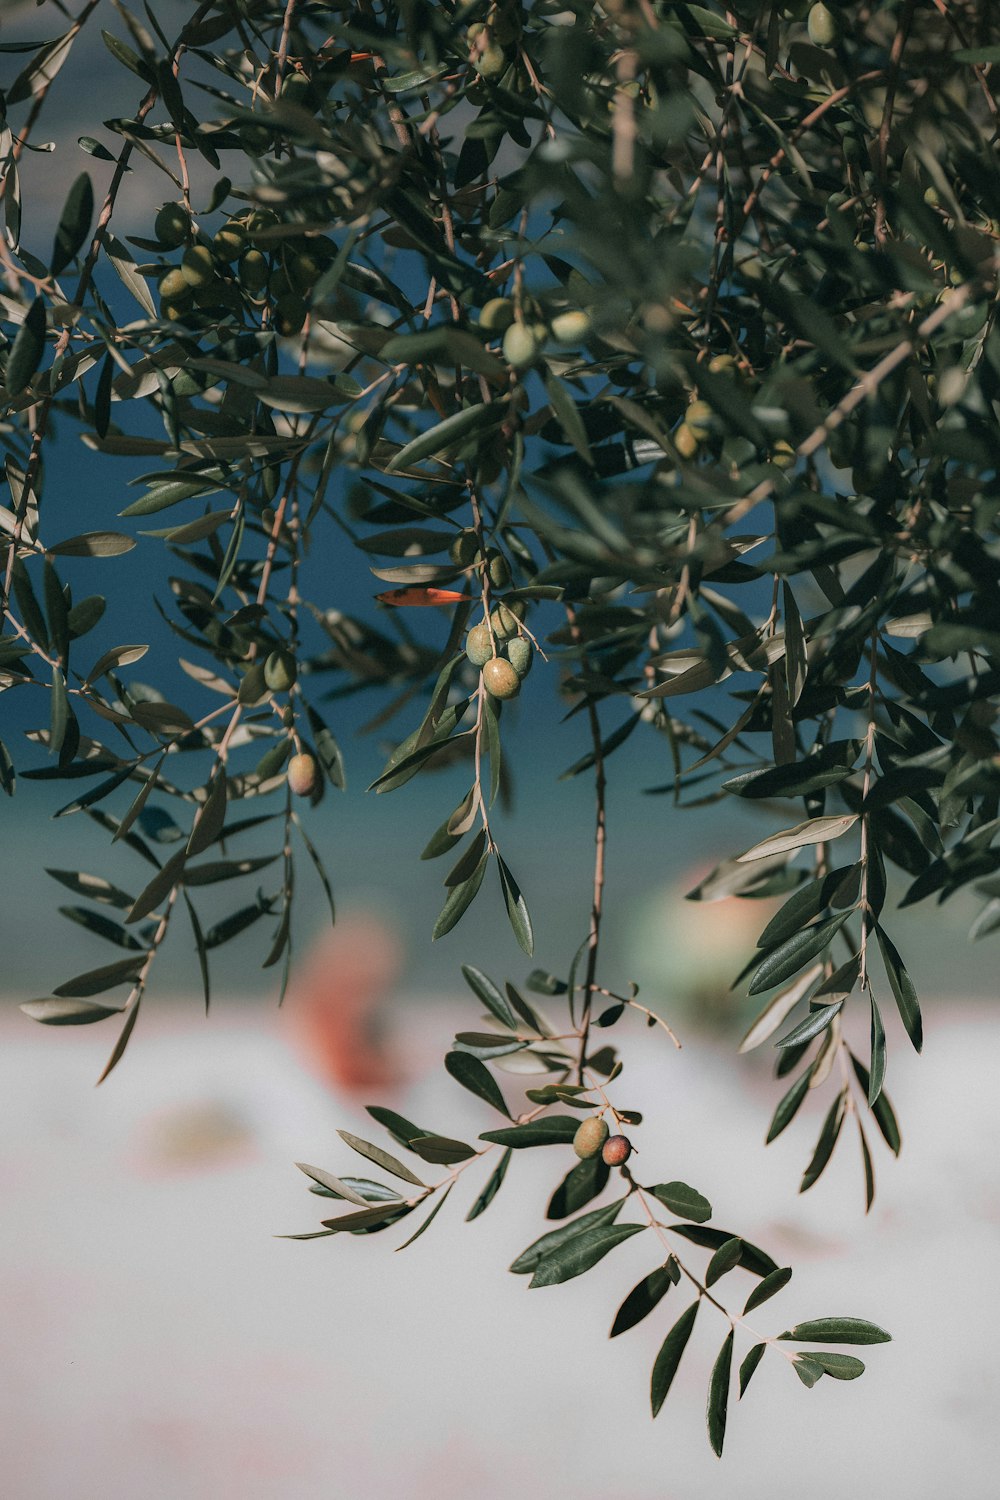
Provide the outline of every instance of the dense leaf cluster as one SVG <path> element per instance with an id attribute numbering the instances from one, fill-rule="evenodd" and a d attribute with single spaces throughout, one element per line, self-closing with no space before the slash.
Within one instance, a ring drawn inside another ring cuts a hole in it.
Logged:
<path id="1" fill-rule="evenodd" d="M 742 977 L 766 1001 L 742 1048 L 775 1038 L 785 1087 L 767 1138 L 787 1128 L 811 1088 L 832 1096 L 802 1187 L 817 1181 L 849 1119 L 860 1134 L 868 1204 L 875 1190 L 867 1122 L 898 1152 L 900 1132 L 884 1088 L 887 1001 L 919 1050 L 921 1008 L 885 911 L 890 885 L 907 905 L 976 885 L 986 899 L 972 936 L 1000 927 L 1000 788 L 996 402 L 1000 394 L 996 301 L 1000 29 L 989 5 L 693 5 L 647 0 L 428 3 L 202 0 L 168 36 L 156 14 L 85 2 L 61 36 L 3 45 L 5 118 L 0 133 L 3 503 L 0 507 L 0 690 L 29 697 L 39 711 L 26 745 L 0 744 L 0 785 L 11 796 L 16 776 L 72 782 L 59 815 L 81 812 L 138 860 L 139 877 L 52 870 L 75 899 L 63 912 L 125 955 L 24 1005 L 35 1020 L 66 1025 L 120 1018 L 110 1071 L 131 1036 L 158 952 L 183 911 L 208 983 L 213 951 L 264 924 L 264 965 L 290 965 L 295 874 L 303 853 L 331 892 L 308 808 L 344 781 L 337 704 L 361 692 L 400 739 L 373 788 L 383 794 L 443 765 L 466 767 L 469 788 L 422 853 L 452 859 L 435 937 L 456 926 L 493 867 L 516 941 L 531 954 L 533 922 L 490 815 L 505 786 L 505 711 L 535 659 L 582 728 L 581 757 L 565 774 L 594 777 L 596 854 L 589 936 L 565 981 L 536 970 L 528 986 L 568 1008 L 558 1025 L 519 992 L 465 970 L 486 1017 L 447 1053 L 448 1072 L 508 1121 L 471 1146 L 372 1108 L 397 1145 L 447 1172 L 430 1184 L 381 1146 L 344 1138 L 406 1189 L 307 1168 L 314 1190 L 350 1206 L 316 1233 L 381 1231 L 432 1200 L 428 1224 L 468 1164 L 502 1149 L 468 1216 L 492 1202 L 518 1149 L 573 1143 L 581 1119 L 609 1114 L 620 1132 L 640 1122 L 608 1097 L 621 1063 L 594 1031 L 651 1011 L 604 985 L 599 965 L 608 762 L 633 733 L 662 737 L 673 765 L 666 807 L 747 797 L 774 814 L 776 831 L 713 871 L 692 899 L 783 897 Z M 735 1329 L 791 1275 L 740 1235 L 709 1226 L 710 1204 L 682 1183 L 643 1185 L 600 1153 L 583 1155 L 552 1195 L 549 1230 L 511 1268 L 543 1287 L 583 1273 L 640 1231 L 659 1241 L 658 1264 L 621 1304 L 611 1333 L 623 1333 L 684 1284 L 696 1295 L 666 1337 L 652 1374 L 652 1411 L 659 1410 L 703 1302 L 731 1324 L 711 1377 L 709 1438 L 722 1451 Z M 135 77 L 135 110 L 57 148 L 87 154 L 52 232 L 35 227 L 19 178 L 80 33 L 102 24 L 112 63 Z M 147 644 L 90 645 L 107 603 L 88 581 L 106 568 L 113 601 L 137 545 L 167 549 L 170 599 L 153 601 L 176 637 L 185 702 L 135 674 Z M 68 535 L 45 484 L 48 444 L 74 435 L 107 460 L 143 460 L 135 498 L 107 528 Z M 766 1346 L 881 1341 L 875 1325 L 836 1317 L 755 1342 L 740 1369 L 741 1394 Z M 335 554 L 379 580 L 384 611 L 352 615 L 330 592 L 323 560 Z M 198 916 L 199 888 L 259 876 L 266 883 L 206 930 Z M 805 1384 L 862 1373 L 852 1355 L 790 1354 Z M 116 230 L 139 184 L 162 202 L 140 236 Z M 738 1269 L 760 1279 L 737 1316 L 711 1288 Z M 866 1056 L 847 1047 L 842 1018 L 863 1007 L 871 1023 Z M 710 1252 L 706 1270 L 689 1270 L 668 1235 Z M 495 1072 L 532 1085 L 512 1104 Z M 621 1196 L 594 1209 L 613 1174 Z"/>

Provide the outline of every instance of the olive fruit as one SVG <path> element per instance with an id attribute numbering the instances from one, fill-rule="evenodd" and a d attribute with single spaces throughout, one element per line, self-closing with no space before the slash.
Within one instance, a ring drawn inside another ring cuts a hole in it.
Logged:
<path id="1" fill-rule="evenodd" d="M 239 278 L 243 289 L 252 295 L 261 292 L 268 284 L 268 264 L 265 255 L 257 249 L 251 249 L 243 252 L 239 262 Z"/>
<path id="2" fill-rule="evenodd" d="M 524 604 L 520 600 L 509 605 L 504 602 L 500 602 L 491 613 L 490 621 L 494 635 L 503 640 L 508 640 L 519 633 L 519 624 L 524 612 Z"/>
<path id="3" fill-rule="evenodd" d="M 245 245 L 245 233 L 244 226 L 235 220 L 231 220 L 221 226 L 213 237 L 213 251 L 219 259 L 228 262 L 233 262 L 239 256 Z"/>
<path id="4" fill-rule="evenodd" d="M 286 692 L 294 685 L 297 675 L 297 665 L 293 654 L 283 650 L 271 652 L 264 663 L 264 678 L 267 688 L 273 692 Z"/>
<path id="5" fill-rule="evenodd" d="M 183 255 L 181 267 L 184 278 L 192 288 L 204 288 L 214 280 L 216 275 L 214 256 L 208 246 L 203 244 L 197 244 L 189 247 Z"/>
<path id="6" fill-rule="evenodd" d="M 463 530 L 453 540 L 449 549 L 449 557 L 456 566 L 464 568 L 471 566 L 476 560 L 479 553 L 479 542 L 474 530 Z"/>
<path id="7" fill-rule="evenodd" d="M 504 357 L 514 369 L 526 369 L 536 360 L 543 340 L 538 337 L 534 328 L 522 323 L 515 322 L 504 333 L 502 348 Z"/>
<path id="8" fill-rule="evenodd" d="M 573 1139 L 573 1148 L 578 1157 L 589 1160 L 600 1153 L 609 1135 L 609 1129 L 604 1119 L 598 1116 L 591 1116 L 583 1121 L 578 1128 Z"/>
<path id="9" fill-rule="evenodd" d="M 736 372 L 737 362 L 734 356 L 730 354 L 717 354 L 710 359 L 708 363 L 709 372 L 727 374 Z"/>
<path id="10" fill-rule="evenodd" d="M 318 766 L 313 756 L 303 753 L 292 757 L 287 766 L 287 784 L 294 795 L 304 797 L 309 796 L 315 791 L 318 783 Z"/>
<path id="11" fill-rule="evenodd" d="M 684 422 L 674 433 L 674 445 L 680 457 L 684 459 L 690 459 L 694 457 L 698 450 L 701 440 L 699 434 Z"/>
<path id="12" fill-rule="evenodd" d="M 697 399 L 689 405 L 685 414 L 685 423 L 700 440 L 709 434 L 712 415 L 712 410 L 708 403 Z"/>
<path id="13" fill-rule="evenodd" d="M 498 297 L 488 300 L 480 310 L 478 323 L 480 328 L 488 332 L 504 333 L 513 324 L 515 317 L 515 310 L 513 302 L 506 298 Z"/>
<path id="14" fill-rule="evenodd" d="M 606 1140 L 601 1151 L 602 1159 L 607 1166 L 621 1166 L 627 1161 L 632 1152 L 632 1146 L 628 1138 L 617 1133 Z"/>
<path id="15" fill-rule="evenodd" d="M 494 43 L 486 46 L 474 60 L 474 64 L 481 76 L 487 79 L 495 79 L 500 77 L 507 68 L 507 57 L 503 48 Z"/>
<path id="16" fill-rule="evenodd" d="M 493 643 L 488 626 L 483 622 L 471 628 L 466 639 L 466 654 L 469 661 L 477 667 L 482 667 L 493 658 Z"/>
<path id="17" fill-rule="evenodd" d="M 809 39 L 815 46 L 824 48 L 832 46 L 838 38 L 838 27 L 836 18 L 826 4 L 818 3 L 811 6 L 807 19 L 807 28 Z"/>
<path id="18" fill-rule="evenodd" d="M 279 333 L 285 336 L 293 335 L 301 329 L 307 313 L 306 305 L 301 298 L 293 294 L 287 294 L 278 298 L 275 307 L 275 322 Z"/>
<path id="19" fill-rule="evenodd" d="M 511 580 L 510 568 L 506 559 L 497 549 L 490 549 L 487 554 L 489 580 L 492 586 L 499 589 L 506 588 Z"/>
<path id="20" fill-rule="evenodd" d="M 161 278 L 159 285 L 159 290 L 162 301 L 174 304 L 183 304 L 191 301 L 192 288 L 180 268 L 174 267 Z"/>
<path id="21" fill-rule="evenodd" d="M 778 440 L 773 444 L 770 459 L 771 464 L 782 469 L 794 466 L 796 459 L 795 450 L 788 440 Z"/>
<path id="22" fill-rule="evenodd" d="M 524 679 L 530 670 L 533 658 L 533 648 L 529 641 L 521 637 L 517 637 L 508 642 L 506 649 L 506 656 L 520 679 Z"/>
<path id="23" fill-rule="evenodd" d="M 157 240 L 163 245 L 172 248 L 177 248 L 187 240 L 191 231 L 191 220 L 183 206 L 175 202 L 167 202 L 162 205 L 155 216 L 154 227 Z"/>
<path id="24" fill-rule="evenodd" d="M 486 662 L 482 669 L 482 678 L 487 691 L 494 697 L 500 699 L 508 699 L 516 696 L 520 689 L 520 679 L 509 661 L 496 657 Z"/>
<path id="25" fill-rule="evenodd" d="M 322 267 L 318 259 L 310 250 L 297 252 L 288 256 L 286 264 L 288 277 L 293 290 L 301 294 L 307 292 L 316 284 L 322 272 Z"/>
<path id="26" fill-rule="evenodd" d="M 581 310 L 569 310 L 556 315 L 551 322 L 551 334 L 559 344 L 575 344 L 584 339 L 590 331 L 591 321 L 589 315 Z"/>

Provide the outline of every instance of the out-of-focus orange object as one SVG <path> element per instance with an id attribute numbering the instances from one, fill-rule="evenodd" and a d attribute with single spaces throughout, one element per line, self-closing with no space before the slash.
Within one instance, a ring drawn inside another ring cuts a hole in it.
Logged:
<path id="1" fill-rule="evenodd" d="M 402 1081 L 402 1072 L 387 1043 L 380 1022 L 380 1009 L 390 994 L 401 969 L 403 949 L 389 925 L 372 913 L 346 914 L 318 940 L 294 977 L 284 1006 L 293 1036 L 308 1067 L 335 1088 L 351 1092 L 365 1092 L 378 1087 L 391 1087 Z"/>
<path id="2" fill-rule="evenodd" d="M 465 593 L 422 586 L 409 586 L 386 591 L 375 596 L 378 602 L 396 607 L 405 606 L 416 607 L 437 606 L 458 602 L 470 597 Z"/>

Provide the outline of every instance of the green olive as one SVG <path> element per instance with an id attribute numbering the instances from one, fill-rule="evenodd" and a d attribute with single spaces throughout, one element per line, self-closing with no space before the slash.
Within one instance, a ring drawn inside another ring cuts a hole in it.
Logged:
<path id="1" fill-rule="evenodd" d="M 510 640 L 506 646 L 506 656 L 519 678 L 523 680 L 527 676 L 533 661 L 533 649 L 531 643 L 523 637 L 518 636 Z"/>
<path id="2" fill-rule="evenodd" d="M 519 633 L 519 624 L 525 612 L 523 601 L 514 601 L 510 604 L 503 602 L 498 603 L 491 613 L 490 622 L 494 635 L 501 640 L 511 639 Z"/>
<path id="3" fill-rule="evenodd" d="M 551 332 L 554 339 L 562 345 L 577 344 L 587 337 L 591 326 L 590 316 L 582 310 L 569 310 L 556 315 L 551 322 Z"/>
<path id="4" fill-rule="evenodd" d="M 307 292 L 314 286 L 322 273 L 322 267 L 318 259 L 310 252 L 302 251 L 288 256 L 286 264 L 286 273 L 293 290 L 300 294 Z"/>
<path id="5" fill-rule="evenodd" d="M 291 336 L 301 330 L 307 313 L 306 305 L 301 298 L 293 294 L 287 294 L 278 298 L 274 309 L 276 325 L 279 333 L 284 336 Z"/>
<path id="6" fill-rule="evenodd" d="M 181 265 L 183 276 L 191 288 L 204 288 L 216 278 L 215 259 L 210 248 L 203 244 L 197 244 L 189 247 L 184 253 Z"/>
<path id="7" fill-rule="evenodd" d="M 318 782 L 318 766 L 313 756 L 303 753 L 292 757 L 287 766 L 287 784 L 294 795 L 304 797 L 312 795 L 316 789 Z"/>
<path id="8" fill-rule="evenodd" d="M 573 1141 L 573 1148 L 578 1157 L 585 1160 L 598 1156 L 609 1136 L 609 1129 L 605 1121 L 600 1116 L 592 1116 L 582 1121 L 575 1134 Z"/>
<path id="9" fill-rule="evenodd" d="M 737 364 L 735 357 L 729 354 L 718 354 L 709 359 L 708 368 L 710 372 L 727 374 L 736 372 Z"/>
<path id="10" fill-rule="evenodd" d="M 495 657 L 486 662 L 482 669 L 482 678 L 487 691 L 494 697 L 500 699 L 511 699 L 520 691 L 520 679 L 512 665 L 501 657 Z"/>
<path id="11" fill-rule="evenodd" d="M 156 215 L 154 223 L 155 234 L 160 244 L 170 248 L 177 248 L 188 240 L 191 232 L 191 219 L 185 208 L 176 202 L 167 202 L 162 205 Z"/>
<path id="12" fill-rule="evenodd" d="M 511 578 L 510 567 L 505 557 L 495 549 L 490 549 L 487 554 L 489 581 L 494 588 L 501 589 L 505 588 L 510 584 Z"/>
<path id="13" fill-rule="evenodd" d="M 183 305 L 192 301 L 192 289 L 190 284 L 179 267 L 174 267 L 161 278 L 159 285 L 159 290 L 162 301 Z"/>
<path id="14" fill-rule="evenodd" d="M 230 220 L 217 231 L 213 238 L 213 249 L 216 256 L 222 261 L 231 262 L 237 259 L 244 247 L 246 238 L 244 226 L 235 220 Z"/>
<path id="15" fill-rule="evenodd" d="M 466 654 L 470 662 L 477 667 L 482 667 L 493 658 L 493 643 L 488 626 L 483 622 L 471 628 L 466 639 Z"/>
<path id="16" fill-rule="evenodd" d="M 836 17 L 826 4 L 818 3 L 811 6 L 807 19 L 807 28 L 809 39 L 815 46 L 825 48 L 832 47 L 838 38 L 839 29 Z"/>
<path id="17" fill-rule="evenodd" d="M 680 457 L 684 459 L 692 459 L 696 454 L 701 443 L 700 435 L 684 422 L 674 433 L 674 445 Z"/>
<path id="18" fill-rule="evenodd" d="M 260 250 L 250 249 L 241 254 L 238 268 L 240 283 L 247 292 L 253 295 L 263 291 L 268 282 L 268 264 L 265 256 Z"/>
<path id="19" fill-rule="evenodd" d="M 537 337 L 535 330 L 523 323 L 515 322 L 505 332 L 502 346 L 504 358 L 516 370 L 525 369 L 531 366 L 537 358 L 543 341 Z"/>
<path id="20" fill-rule="evenodd" d="M 455 537 L 450 546 L 449 551 L 450 560 L 458 567 L 467 568 L 475 562 L 479 554 L 479 543 L 475 530 L 464 530 Z"/>
<path id="21" fill-rule="evenodd" d="M 784 469 L 794 466 L 797 457 L 794 447 L 786 440 L 777 440 L 772 446 L 770 461 L 774 466 Z"/>
<path id="22" fill-rule="evenodd" d="M 505 71 L 507 67 L 507 57 L 503 48 L 494 43 L 486 46 L 473 62 L 482 77 L 490 80 L 499 78 Z"/>
<path id="23" fill-rule="evenodd" d="M 287 692 L 295 683 L 297 676 L 297 665 L 293 654 L 283 650 L 278 650 L 271 653 L 267 658 L 264 665 L 264 679 L 268 689 L 272 692 Z"/>
<path id="24" fill-rule="evenodd" d="M 515 317 L 515 306 L 511 300 L 503 297 L 495 297 L 486 302 L 479 312 L 478 326 L 485 331 L 493 333 L 504 333 L 513 324 Z"/>
<path id="25" fill-rule="evenodd" d="M 710 430 L 712 415 L 712 409 L 706 401 L 696 400 L 688 406 L 684 419 L 685 423 L 698 438 L 702 439 L 707 436 Z"/>

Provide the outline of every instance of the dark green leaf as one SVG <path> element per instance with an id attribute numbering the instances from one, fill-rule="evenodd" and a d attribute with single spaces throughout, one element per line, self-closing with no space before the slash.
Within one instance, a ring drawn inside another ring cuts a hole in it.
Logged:
<path id="1" fill-rule="evenodd" d="M 895 946 L 878 924 L 875 928 L 880 950 L 900 1016 L 906 1031 L 915 1049 L 919 1053 L 922 1047 L 922 1021 L 918 999 L 909 975 Z"/>
<path id="2" fill-rule="evenodd" d="M 57 227 L 50 267 L 53 276 L 58 276 L 73 259 L 84 244 L 88 234 L 93 216 L 94 205 L 93 188 L 88 174 L 84 172 L 79 175 L 71 186 Z"/>
<path id="3" fill-rule="evenodd" d="M 501 992 L 487 976 L 471 966 L 462 965 L 462 973 L 467 983 L 477 997 L 486 1007 L 504 1026 L 513 1031 L 517 1029 L 517 1021 L 507 1001 Z"/>
<path id="4" fill-rule="evenodd" d="M 426 1185 L 407 1167 L 391 1154 L 372 1144 L 342 1129 L 338 1129 L 338 1134 L 352 1149 L 394 1175 L 422 1189 Z"/>
<path id="5" fill-rule="evenodd" d="M 609 1337 L 615 1337 L 635 1326 L 656 1307 L 674 1283 L 672 1277 L 665 1267 L 658 1267 L 639 1282 L 626 1297 L 616 1314 Z"/>
<path id="6" fill-rule="evenodd" d="M 52 998 L 32 1001 L 21 1004 L 20 1009 L 30 1017 L 45 1024 L 58 1025 L 71 1025 L 90 1024 L 120 1013 L 123 1007 L 113 1007 L 82 999 Z"/>
<path id="7" fill-rule="evenodd" d="M 675 1181 L 655 1186 L 652 1190 L 656 1197 L 668 1207 L 671 1212 L 696 1223 L 703 1223 L 712 1217 L 712 1207 L 708 1200 L 694 1189 L 681 1182 Z"/>
<path id="8" fill-rule="evenodd" d="M 571 1116 L 559 1115 L 548 1115 L 531 1122 L 481 1133 L 479 1139 L 518 1149 L 547 1145 L 572 1143 L 580 1121 Z"/>
<path id="9" fill-rule="evenodd" d="M 806 964 L 825 950 L 844 924 L 850 914 L 846 911 L 834 917 L 816 924 L 797 933 L 767 955 L 751 976 L 748 993 L 752 995 L 774 987 L 788 979 Z"/>
<path id="10" fill-rule="evenodd" d="M 529 1285 L 534 1288 L 559 1284 L 587 1272 L 619 1244 L 648 1228 L 646 1224 L 633 1224 L 617 1225 L 611 1224 L 590 1229 L 572 1237 L 565 1245 L 546 1254 L 540 1262 Z"/>
<path id="11" fill-rule="evenodd" d="M 741 1261 L 743 1246 L 740 1237 L 732 1237 L 719 1246 L 710 1259 L 706 1272 L 705 1279 L 706 1286 L 710 1286 L 736 1267 Z"/>
<path id="12" fill-rule="evenodd" d="M 693 1328 L 701 1301 L 695 1301 L 680 1317 L 665 1339 L 654 1364 L 651 1381 L 651 1405 L 653 1418 L 658 1414 L 668 1393 Z"/>
<path id="13" fill-rule="evenodd" d="M 780 1291 L 790 1281 L 792 1274 L 792 1267 L 782 1267 L 763 1278 L 758 1285 L 750 1294 L 744 1307 L 744 1316 Z"/>
<path id="14" fill-rule="evenodd" d="M 740 1398 L 744 1395 L 752 1377 L 756 1370 L 766 1350 L 766 1344 L 761 1342 L 754 1345 L 745 1357 L 740 1366 L 739 1372 Z"/>
<path id="15" fill-rule="evenodd" d="M 841 999 L 827 1005 L 812 1009 L 807 1017 L 782 1038 L 776 1042 L 775 1046 L 782 1048 L 798 1046 L 814 1037 L 827 1028 L 842 1009 L 845 1002 Z"/>
<path id="16" fill-rule="evenodd" d="M 489 851 L 483 854 L 474 870 L 465 880 L 451 888 L 444 905 L 435 924 L 432 935 L 435 940 L 451 931 L 471 904 L 480 889 L 490 856 Z"/>
<path id="17" fill-rule="evenodd" d="M 734 1339 L 734 1331 L 732 1327 L 726 1337 L 714 1364 L 710 1379 L 707 1409 L 707 1423 L 710 1443 L 717 1456 L 721 1456 L 725 1437 L 730 1379 Z"/>
<path id="18" fill-rule="evenodd" d="M 854 1345 L 890 1342 L 892 1336 L 873 1323 L 853 1317 L 828 1317 L 798 1324 L 777 1336 L 782 1340 L 823 1344 L 843 1344 Z"/>
<path id="19" fill-rule="evenodd" d="M 450 1051 L 445 1058 L 445 1066 L 448 1072 L 464 1087 L 510 1118 L 510 1112 L 496 1081 L 491 1073 L 479 1059 L 467 1053 L 459 1051 Z"/>
<path id="20" fill-rule="evenodd" d="M 580 1216 L 543 1235 L 526 1248 L 508 1268 L 513 1274 L 528 1274 L 534 1272 L 546 1256 L 564 1246 L 575 1237 L 593 1229 L 612 1224 L 624 1204 L 624 1199 Z"/>
<path id="21" fill-rule="evenodd" d="M 38 368 L 44 353 L 46 322 L 45 303 L 39 296 L 33 301 L 17 334 L 7 364 L 4 379 L 6 397 L 10 399 L 20 394 L 27 386 Z"/>
<path id="22" fill-rule="evenodd" d="M 512 1152 L 509 1147 L 503 1152 L 497 1165 L 474 1202 L 466 1217 L 467 1222 L 476 1218 L 488 1208 L 502 1185 L 512 1158 Z"/>

